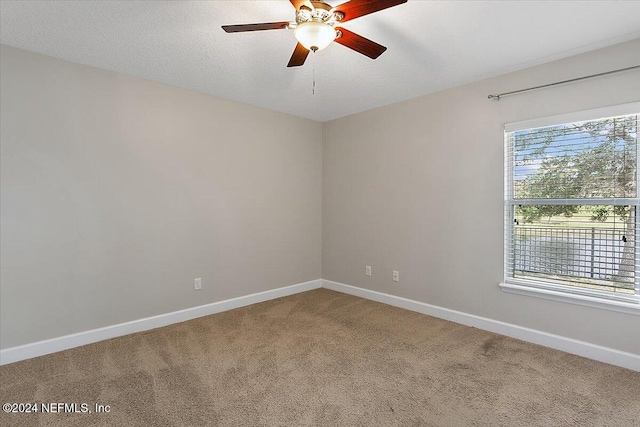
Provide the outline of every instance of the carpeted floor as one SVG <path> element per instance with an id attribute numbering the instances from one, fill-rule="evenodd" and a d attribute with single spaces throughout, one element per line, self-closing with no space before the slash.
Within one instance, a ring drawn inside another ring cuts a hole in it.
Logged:
<path id="1" fill-rule="evenodd" d="M 319 289 L 142 333 L 135 334 L 0 367 L 0 402 L 54 402 L 87 404 L 92 412 L 96 403 L 110 406 L 110 413 L 0 414 L 0 425 L 83 426 L 87 425 L 138 426 L 339 426 L 640 426 L 640 373 L 624 369 L 416 313 L 324 289 Z"/>

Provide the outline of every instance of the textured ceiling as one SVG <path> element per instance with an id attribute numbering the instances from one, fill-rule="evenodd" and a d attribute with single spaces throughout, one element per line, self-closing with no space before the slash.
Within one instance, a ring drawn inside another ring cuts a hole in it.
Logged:
<path id="1" fill-rule="evenodd" d="M 98 67 L 316 120 L 323 121 L 393 103 L 597 48 L 640 37 L 640 1 L 426 1 L 416 0 L 345 23 L 346 28 L 387 46 L 388 50 L 376 61 L 334 43 L 325 50 L 310 55 L 305 65 L 297 68 L 285 67 L 296 43 L 291 30 L 280 30 L 227 34 L 220 25 L 294 20 L 294 9 L 288 1 L 4 1 L 0 3 L 0 41 L 4 44 L 80 63 Z M 344 2 L 328 0 L 334 6 Z M 315 94 L 311 93 L 315 74 Z"/>

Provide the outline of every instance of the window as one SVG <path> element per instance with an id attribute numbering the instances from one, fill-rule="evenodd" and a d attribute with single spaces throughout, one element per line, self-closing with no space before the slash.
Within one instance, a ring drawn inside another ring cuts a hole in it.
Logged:
<path id="1" fill-rule="evenodd" d="M 640 276 L 638 172 L 638 117 L 640 113 L 640 102 L 608 108 L 507 125 L 505 131 L 505 279 L 503 288 L 577 297 L 583 300 L 604 300 L 636 305 L 640 304 Z"/>

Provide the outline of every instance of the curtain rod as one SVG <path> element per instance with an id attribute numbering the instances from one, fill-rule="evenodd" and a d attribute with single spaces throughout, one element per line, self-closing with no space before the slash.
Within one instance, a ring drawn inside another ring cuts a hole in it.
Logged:
<path id="1" fill-rule="evenodd" d="M 537 86 L 519 90 L 508 92 L 503 93 L 495 95 L 488 95 L 488 99 L 500 100 L 500 97 L 528 91 L 569 83 L 586 79 L 598 77 L 611 74 L 616 73 L 627 71 L 640 68 L 640 65 L 637 65 L 629 67 L 605 72 L 571 79 L 553 83 Z"/>

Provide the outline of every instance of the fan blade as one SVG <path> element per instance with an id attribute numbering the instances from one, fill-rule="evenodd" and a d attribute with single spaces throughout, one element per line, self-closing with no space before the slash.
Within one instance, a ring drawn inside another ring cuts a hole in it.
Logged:
<path id="1" fill-rule="evenodd" d="M 303 65 L 309 53 L 309 51 L 302 45 L 299 42 L 296 46 L 288 64 L 287 67 L 294 67 Z"/>
<path id="2" fill-rule="evenodd" d="M 343 34 L 334 41 L 373 59 L 377 58 L 388 48 L 341 27 L 337 29 Z"/>
<path id="3" fill-rule="evenodd" d="M 228 33 L 243 32 L 265 30 L 286 29 L 290 23 L 287 20 L 282 22 L 264 23 L 249 24 L 231 25 L 222 26 L 223 29 Z"/>
<path id="4" fill-rule="evenodd" d="M 334 11 L 343 13 L 344 17 L 340 22 L 344 22 L 388 8 L 402 4 L 407 2 L 407 0 L 352 0 L 334 8 Z"/>
<path id="5" fill-rule="evenodd" d="M 307 6 L 310 10 L 314 10 L 314 8 L 310 0 L 290 0 L 290 1 L 297 11 L 299 10 L 302 5 Z"/>

